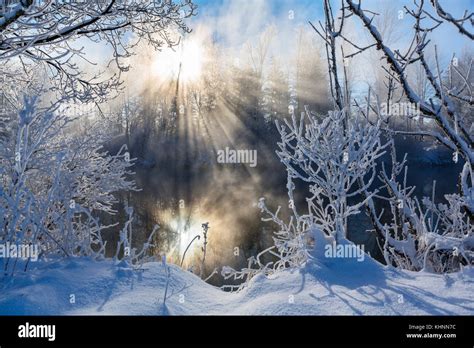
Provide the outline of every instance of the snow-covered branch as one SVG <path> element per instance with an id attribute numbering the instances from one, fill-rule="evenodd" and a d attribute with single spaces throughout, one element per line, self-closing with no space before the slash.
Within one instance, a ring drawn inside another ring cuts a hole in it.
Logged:
<path id="1" fill-rule="evenodd" d="M 50 78 L 60 92 L 83 101 L 101 101 L 107 95 L 120 88 L 120 73 L 129 70 L 124 60 L 134 54 L 134 49 L 144 40 L 157 49 L 178 44 L 180 39 L 176 32 L 190 32 L 189 28 L 184 21 L 195 14 L 196 6 L 189 0 L 177 2 L 171 1 L 132 1 L 118 0 L 98 1 L 94 0 L 76 1 L 42 0 L 38 1 L 17 0 L 0 13 L 0 61 L 10 60 L 18 57 L 26 68 L 30 66 L 26 62 L 44 63 L 49 70 Z M 114 63 L 117 71 L 114 75 L 109 71 L 98 72 L 93 76 L 86 76 L 79 65 L 81 61 L 92 63 L 85 55 L 85 49 L 77 46 L 79 38 L 82 45 L 94 44 L 99 42 L 107 44 L 110 50 L 111 59 L 106 70 Z"/>
<path id="2" fill-rule="evenodd" d="M 472 40 L 474 40 L 474 34 L 464 27 L 464 22 L 472 25 L 473 21 L 474 14 L 473 12 L 469 13 L 466 11 L 463 17 L 458 19 L 455 18 L 441 6 L 438 0 L 431 0 L 432 4 L 436 10 L 437 14 L 443 19 L 452 24 L 458 28 L 459 32 L 466 36 Z"/>
<path id="3" fill-rule="evenodd" d="M 446 137 L 451 141 L 466 160 L 472 163 L 474 160 L 474 153 L 472 149 L 473 142 L 470 136 L 465 137 L 456 130 L 458 127 L 462 128 L 459 121 L 462 117 L 457 117 L 456 113 L 453 109 L 447 95 L 443 93 L 439 93 L 441 88 L 436 80 L 435 75 L 429 67 L 424 56 L 424 50 L 428 44 L 427 35 L 432 29 L 423 29 L 421 26 L 421 19 L 423 13 L 422 2 L 416 11 L 408 12 L 416 19 L 415 30 L 415 40 L 416 44 L 410 47 L 410 52 L 404 55 L 397 54 L 385 44 L 379 32 L 370 19 L 364 12 L 360 5 L 350 0 L 345 0 L 350 11 L 359 17 L 377 44 L 377 49 L 382 51 L 393 72 L 396 76 L 410 102 L 417 104 L 423 114 L 434 118 Z M 415 59 L 405 59 L 405 57 L 411 57 L 416 54 L 418 56 L 416 60 L 421 60 L 430 81 L 438 92 L 437 96 L 441 99 L 442 105 L 447 109 L 446 114 L 441 107 L 437 107 L 432 103 L 430 104 L 423 100 L 415 92 L 410 84 L 406 75 L 406 70 L 407 66 L 413 63 Z"/>
<path id="4" fill-rule="evenodd" d="M 412 43 L 405 54 L 390 48 L 384 41 L 381 35 L 371 19 L 366 14 L 366 10 L 362 8 L 360 3 L 356 3 L 350 0 L 345 0 L 348 10 L 360 19 L 364 26 L 376 43 L 376 48 L 382 52 L 391 69 L 388 73 L 401 85 L 407 99 L 418 106 L 421 113 L 419 117 L 434 120 L 439 131 L 434 131 L 421 129 L 404 133 L 410 135 L 428 135 L 455 152 L 454 159 L 459 154 L 471 168 L 474 161 L 474 140 L 472 132 L 472 126 L 469 130 L 469 125 L 457 104 L 469 104 L 472 97 L 469 80 L 472 62 L 468 65 L 466 76 L 457 69 L 457 60 L 451 63 L 450 70 L 450 79 L 452 83 L 452 72 L 454 71 L 461 76 L 462 84 L 456 88 L 452 84 L 448 87 L 447 83 L 443 82 L 443 74 L 440 66 L 436 46 L 435 50 L 435 62 L 434 67 L 429 64 L 425 52 L 429 42 L 428 35 L 434 31 L 443 20 L 454 21 L 460 25 L 471 16 L 466 16 L 460 21 L 455 20 L 443 10 L 437 1 L 432 1 L 440 18 L 438 19 L 427 15 L 428 11 L 424 10 L 424 2 L 415 2 L 416 6 L 413 10 L 405 8 L 407 12 L 414 20 Z M 407 76 L 407 68 L 416 61 L 420 63 L 428 82 L 434 91 L 434 96 L 426 100 L 416 93 Z M 423 26 L 424 21 L 429 20 L 436 22 L 434 26 Z M 467 208 L 471 217 L 473 212 L 469 206 Z"/>

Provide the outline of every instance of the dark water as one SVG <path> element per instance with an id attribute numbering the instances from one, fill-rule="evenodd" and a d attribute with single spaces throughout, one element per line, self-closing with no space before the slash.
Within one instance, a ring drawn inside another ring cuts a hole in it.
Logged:
<path id="1" fill-rule="evenodd" d="M 237 116 L 226 106 L 218 109 L 202 118 L 185 114 L 179 122 L 182 128 L 170 136 L 152 133 L 144 147 L 135 144 L 143 139 L 138 136 L 131 144 L 131 156 L 138 158 L 135 179 L 142 191 L 123 194 L 118 209 L 125 201 L 136 210 L 133 225 L 136 246 L 144 242 L 155 224 L 161 225 L 155 239 L 155 255 L 165 253 L 170 261 L 180 264 L 186 249 L 195 236 L 200 235 L 201 239 L 194 241 L 187 251 L 183 266 L 192 269 L 197 273 L 201 274 L 203 237 L 202 223 L 209 223 L 209 228 L 203 278 L 207 278 L 215 269 L 226 265 L 239 269 L 247 265 L 247 259 L 271 245 L 272 226 L 261 221 L 261 214 L 256 204 L 261 197 L 266 197 L 269 206 L 276 208 L 278 204 L 287 205 L 286 186 L 286 173 L 275 153 L 276 144 L 275 129 L 264 123 L 252 126 L 259 129 L 254 132 L 249 131 Z M 254 168 L 247 164 L 217 163 L 217 152 L 227 147 L 231 149 L 257 151 L 257 164 Z M 215 275 L 208 281 L 217 285 L 223 284 L 220 275 Z M 117 145 L 125 139 L 117 139 Z M 109 238 L 115 233 L 111 230 Z"/>

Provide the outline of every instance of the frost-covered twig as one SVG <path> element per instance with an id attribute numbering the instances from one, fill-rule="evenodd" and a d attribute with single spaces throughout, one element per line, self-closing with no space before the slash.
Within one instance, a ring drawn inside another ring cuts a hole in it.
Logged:
<path id="1" fill-rule="evenodd" d="M 119 235 L 121 237 L 117 243 L 116 251 L 114 259 L 117 260 L 126 261 L 130 265 L 138 269 L 142 268 L 143 263 L 147 261 L 146 255 L 150 248 L 154 246 L 152 242 L 156 232 L 159 228 L 159 226 L 155 225 L 147 240 L 143 245 L 140 251 L 137 252 L 136 248 L 133 248 L 132 243 L 132 230 L 133 214 L 134 212 L 132 207 L 125 206 L 125 211 L 127 215 L 127 220 L 124 226 Z M 120 257 L 120 252 L 123 254 Z"/>
<path id="2" fill-rule="evenodd" d="M 203 245 L 201 249 L 203 253 L 200 270 L 200 277 L 202 278 L 203 276 L 205 261 L 207 249 L 207 243 L 208 245 L 207 237 L 207 233 L 209 229 L 209 224 L 208 222 L 202 224 L 203 232 Z M 213 275 L 212 273 L 211 276 Z"/>

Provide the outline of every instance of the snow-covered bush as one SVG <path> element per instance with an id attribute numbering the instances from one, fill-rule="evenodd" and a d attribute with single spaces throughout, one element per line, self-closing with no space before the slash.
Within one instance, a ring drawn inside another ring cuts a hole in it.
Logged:
<path id="1" fill-rule="evenodd" d="M 54 107 L 42 107 L 37 97 L 25 97 L 22 110 L 16 115 L 12 115 L 10 135 L 0 139 L 0 243 L 38 245 L 42 256 L 59 254 L 64 256 L 77 255 L 98 255 L 104 252 L 105 246 L 100 233 L 110 226 L 102 225 L 98 218 L 98 213 L 114 214 L 113 204 L 117 202 L 114 193 L 121 190 L 135 190 L 135 184 L 129 177 L 132 173 L 129 168 L 134 164 L 124 146 L 115 156 L 103 151 L 101 145 L 105 139 L 91 129 L 87 133 L 78 135 L 67 131 L 74 119 L 57 113 Z M 7 259 L 4 263 L 5 271 L 13 272 L 12 266 Z"/>
<path id="2" fill-rule="evenodd" d="M 262 220 L 272 222 L 278 227 L 273 236 L 274 245 L 248 259 L 248 266 L 239 271 L 226 266 L 222 271 L 224 278 L 243 282 L 239 285 L 227 285 L 223 287 L 240 290 L 257 274 L 269 275 L 282 269 L 302 267 L 309 259 L 322 257 L 324 248 L 329 243 L 345 243 L 347 236 L 347 220 L 350 215 L 359 214 L 364 207 L 374 226 L 387 264 L 415 271 L 423 270 L 441 273 L 458 270 L 461 264 L 472 264 L 474 252 L 473 226 L 469 218 L 469 205 L 473 201 L 456 194 L 446 196 L 447 204 L 434 204 L 433 200 L 425 197 L 421 203 L 413 194 L 415 188 L 407 186 L 406 155 L 402 162 L 398 163 L 393 138 L 382 143 L 380 123 L 372 125 L 358 116 L 349 117 L 344 110 L 330 113 L 321 123 L 310 113 L 303 114 L 298 122 L 293 114 L 290 123 L 287 119 L 284 125 L 277 124 L 281 137 L 278 154 L 287 171 L 287 189 L 291 214 L 288 223 L 280 216 L 280 208 L 274 213 L 267 207 L 262 197 L 258 205 L 264 215 Z M 309 192 L 304 192 L 307 206 L 304 213 L 298 212 L 295 193 L 297 179 L 306 186 Z M 390 147 L 391 161 L 389 174 L 382 157 Z M 472 178 L 472 170 L 466 165 L 463 177 Z M 471 186 L 464 179 L 465 192 Z M 389 210 L 385 212 L 383 202 L 388 203 Z M 263 262 L 270 255 L 274 261 Z M 398 182 L 402 174 L 404 180 Z"/>
<path id="3" fill-rule="evenodd" d="M 314 224 L 318 226 L 328 235 L 333 235 L 336 240 L 347 237 L 347 218 L 351 215 L 359 213 L 360 209 L 370 197 L 354 204 L 349 204 L 348 199 L 355 197 L 371 186 L 376 176 L 376 162 L 385 152 L 385 147 L 380 140 L 380 129 L 378 125 L 373 126 L 358 118 L 350 118 L 343 110 L 332 112 L 321 122 L 307 110 L 298 122 L 293 114 L 291 123 L 285 120 L 285 125 L 277 125 L 281 136 L 280 149 L 277 153 L 281 161 L 286 167 L 289 177 L 289 185 L 292 186 L 292 180 L 299 180 L 309 185 L 309 190 L 312 196 L 307 198 L 308 206 L 308 218 Z M 295 207 L 295 201 L 292 194 L 293 188 L 288 186 L 288 191 L 290 195 L 290 207 Z"/>
<path id="4" fill-rule="evenodd" d="M 279 218 L 280 208 L 274 213 L 266 206 L 264 198 L 261 198 L 258 205 L 264 215 L 263 221 L 273 222 L 278 228 L 273 235 L 274 245 L 262 251 L 255 256 L 250 257 L 247 261 L 249 265 L 239 271 L 227 266 L 223 267 L 221 274 L 225 280 L 231 279 L 235 281 L 243 281 L 238 285 L 225 285 L 221 288 L 235 290 L 241 290 L 255 275 L 259 274 L 270 275 L 276 272 L 284 269 L 301 267 L 307 261 L 310 256 L 308 249 L 310 244 L 307 238 L 312 227 L 308 225 L 309 220 L 302 216 L 295 215 L 291 216 L 288 223 Z M 262 259 L 270 256 L 274 261 L 267 262 Z"/>
<path id="5" fill-rule="evenodd" d="M 408 171 L 406 164 L 406 156 L 401 162 L 397 162 L 394 144 L 391 140 L 392 152 L 391 174 L 387 172 L 384 165 L 379 175 L 382 185 L 378 190 L 386 192 L 386 195 L 376 197 L 388 202 L 390 209 L 382 219 L 384 213 L 382 209 L 377 210 L 375 201 L 370 197 L 367 206 L 367 211 L 372 220 L 375 229 L 382 244 L 383 255 L 387 264 L 414 271 L 422 270 L 439 273 L 458 271 L 462 265 L 472 264 L 474 260 L 474 227 L 469 217 L 468 202 L 465 197 L 458 194 L 445 195 L 446 203 L 435 204 L 435 184 L 433 188 L 432 198 L 424 197 L 421 201 L 413 195 L 414 187 L 406 186 Z M 403 174 L 403 180 L 400 184 L 398 177 Z M 466 162 L 465 171 L 470 166 Z"/>
<path id="6" fill-rule="evenodd" d="M 264 215 L 263 221 L 270 221 L 279 226 L 273 237 L 274 245 L 248 260 L 248 267 L 238 271 L 228 267 L 224 268 L 222 274 L 225 279 L 244 280 L 248 281 L 258 273 L 270 274 L 283 269 L 301 267 L 309 258 L 321 256 L 316 250 L 321 250 L 317 243 L 338 242 L 345 240 L 347 236 L 347 218 L 351 215 L 359 213 L 361 209 L 376 192 L 354 203 L 349 203 L 347 199 L 359 196 L 371 186 L 376 176 L 377 159 L 384 154 L 386 146 L 381 143 L 378 125 L 373 126 L 358 119 L 348 119 L 345 110 L 332 112 L 322 121 L 308 111 L 302 115 L 299 121 L 292 115 L 291 121 L 285 120 L 285 125 L 277 124 L 281 137 L 277 154 L 287 170 L 287 189 L 291 214 L 288 224 L 279 217 L 280 208 L 274 213 L 269 210 L 262 198 L 258 205 Z M 307 210 L 302 214 L 298 213 L 297 204 L 294 196 L 295 180 L 299 180 L 309 188 L 306 197 Z M 265 264 L 261 258 L 270 255 L 276 260 Z M 241 289 L 242 286 L 228 287 Z"/>

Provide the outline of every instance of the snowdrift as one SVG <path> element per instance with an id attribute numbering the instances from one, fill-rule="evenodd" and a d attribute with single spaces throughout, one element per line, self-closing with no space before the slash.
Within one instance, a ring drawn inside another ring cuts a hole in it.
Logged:
<path id="1" fill-rule="evenodd" d="M 337 258 L 309 262 L 303 269 L 283 271 L 269 278 L 262 275 L 254 277 L 246 288 L 238 293 L 225 292 L 204 282 L 193 274 L 172 265 L 166 307 L 162 307 L 167 278 L 164 264 L 157 262 L 146 263 L 141 270 L 133 270 L 125 262 L 117 263 L 80 258 L 47 263 L 38 263 L 28 273 L 18 274 L 13 278 L 2 278 L 0 282 L 0 315 L 209 315 L 420 315 L 424 314 L 445 315 L 474 314 L 473 268 L 466 268 L 456 274 L 444 275 L 410 272 L 382 266 L 368 256 L 361 263 L 357 259 Z"/>

